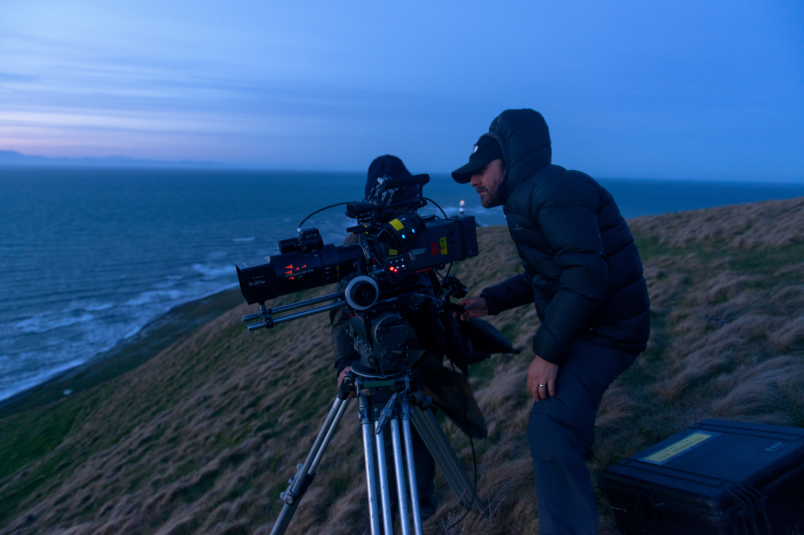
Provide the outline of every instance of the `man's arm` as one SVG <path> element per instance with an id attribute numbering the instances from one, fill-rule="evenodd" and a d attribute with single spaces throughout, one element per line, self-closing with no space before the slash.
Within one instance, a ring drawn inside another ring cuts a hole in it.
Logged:
<path id="1" fill-rule="evenodd" d="M 512 277 L 501 283 L 484 289 L 480 296 L 485 300 L 489 315 L 496 315 L 503 311 L 534 302 L 534 295 L 531 279 L 525 272 Z"/>
<path id="2" fill-rule="evenodd" d="M 466 312 L 454 315 L 464 321 L 486 315 L 496 315 L 503 311 L 533 302 L 534 295 L 530 280 L 526 272 L 510 278 L 497 285 L 484 289 L 480 297 L 468 297 L 460 300 L 455 303 L 466 308 Z"/>

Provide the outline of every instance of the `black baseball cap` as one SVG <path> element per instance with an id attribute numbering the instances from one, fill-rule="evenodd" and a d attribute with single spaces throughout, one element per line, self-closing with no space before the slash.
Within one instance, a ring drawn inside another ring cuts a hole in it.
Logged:
<path id="1" fill-rule="evenodd" d="M 483 134 L 474 146 L 473 151 L 469 158 L 469 162 L 458 169 L 452 172 L 452 176 L 455 181 L 462 184 L 469 182 L 473 173 L 486 165 L 493 160 L 503 158 L 502 149 L 498 141 L 488 134 Z"/>

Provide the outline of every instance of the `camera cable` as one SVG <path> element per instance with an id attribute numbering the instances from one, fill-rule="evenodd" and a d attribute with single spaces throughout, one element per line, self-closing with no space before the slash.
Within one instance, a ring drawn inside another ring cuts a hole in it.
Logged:
<path id="1" fill-rule="evenodd" d="M 425 197 L 422 198 L 425 200 L 426 200 L 436 206 L 441 212 L 445 219 L 447 219 L 447 216 L 444 210 L 433 200 L 429 198 Z"/>
<path id="2" fill-rule="evenodd" d="M 472 456 L 474 476 L 473 494 L 464 514 L 451 525 L 446 528 L 444 535 L 448 535 L 450 531 L 462 522 L 471 510 L 477 495 L 477 483 L 478 475 L 476 455 L 471 429 L 469 425 L 468 414 L 468 409 L 466 400 L 455 364 L 450 359 L 450 363 L 460 392 L 464 410 L 464 420 L 466 428 L 466 432 L 469 439 Z"/>
<path id="3" fill-rule="evenodd" d="M 317 210 L 313 212 L 303 219 L 299 225 L 298 224 L 298 229 L 301 229 L 302 225 L 309 219 L 314 215 L 325 210 L 339 206 L 343 205 L 352 204 L 349 202 L 342 202 L 336 204 L 330 205 Z"/>
<path id="4" fill-rule="evenodd" d="M 453 265 L 453 262 L 448 265 L 447 271 L 445 275 L 443 275 L 438 271 L 434 269 L 435 273 L 437 273 L 440 278 L 441 276 L 441 288 L 443 288 L 443 284 L 447 277 L 449 277 L 450 272 Z"/>
<path id="5" fill-rule="evenodd" d="M 466 433 L 469 439 L 472 456 L 474 479 L 473 490 L 473 494 L 464 514 L 444 531 L 444 535 L 448 535 L 450 531 L 462 522 L 471 510 L 473 504 L 477 495 L 477 488 L 478 472 L 476 454 L 475 448 L 468 417 L 468 407 L 466 398 L 463 390 L 458 371 L 452 358 L 451 359 L 449 353 L 448 356 L 461 397 L 464 412 L 463 419 L 465 423 Z M 450 316 L 448 311 L 444 308 L 444 318 L 447 322 Z M 453 263 L 450 263 L 447 273 L 443 280 L 448 276 Z M 445 347 L 445 352 L 450 353 L 450 351 Z"/>

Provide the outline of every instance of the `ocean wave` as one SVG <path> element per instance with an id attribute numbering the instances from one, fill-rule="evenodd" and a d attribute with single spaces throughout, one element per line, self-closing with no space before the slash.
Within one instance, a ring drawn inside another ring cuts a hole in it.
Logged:
<path id="1" fill-rule="evenodd" d="M 250 242 L 255 240 L 255 237 L 243 237 L 241 238 L 236 238 L 232 241 L 237 242 Z"/>
<path id="2" fill-rule="evenodd" d="M 184 296 L 184 293 L 178 290 L 154 290 L 143 292 L 136 297 L 125 302 L 125 306 L 139 306 L 161 302 L 178 300 L 180 298 Z"/>
<path id="3" fill-rule="evenodd" d="M 215 278 L 227 275 L 233 275 L 235 272 L 234 267 L 230 265 L 224 266 L 214 266 L 206 264 L 193 264 L 191 268 L 208 278 Z"/>
<path id="4" fill-rule="evenodd" d="M 76 359 L 46 370 L 30 373 L 17 373 L 12 376 L 4 376 L 0 382 L 0 400 L 6 399 L 29 388 L 41 383 L 62 372 L 83 364 L 87 360 L 83 359 Z"/>
<path id="5" fill-rule="evenodd" d="M 207 254 L 207 259 L 210 260 L 214 260 L 222 258 L 228 257 L 230 253 L 227 251 L 214 251 Z"/>
<path id="6" fill-rule="evenodd" d="M 84 307 L 84 310 L 92 312 L 93 311 L 102 311 L 107 310 L 113 307 L 114 305 L 113 303 L 107 302 L 108 303 L 92 304 L 88 305 Z"/>
<path id="7" fill-rule="evenodd" d="M 136 326 L 124 334 L 122 338 L 124 339 L 128 339 L 137 334 L 142 330 L 142 326 Z"/>
<path id="8" fill-rule="evenodd" d="M 63 316 L 59 317 L 52 313 L 46 313 L 33 316 L 25 319 L 14 324 L 13 329 L 19 333 L 32 334 L 44 333 L 79 323 L 93 320 L 96 317 L 92 314 L 84 313 L 79 316 Z"/>

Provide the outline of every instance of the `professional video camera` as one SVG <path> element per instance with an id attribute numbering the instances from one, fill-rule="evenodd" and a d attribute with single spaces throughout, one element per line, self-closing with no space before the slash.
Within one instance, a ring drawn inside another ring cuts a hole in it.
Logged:
<path id="1" fill-rule="evenodd" d="M 421 535 L 422 529 L 411 429 L 413 424 L 463 506 L 483 510 L 477 493 L 429 407 L 431 399 L 423 394 L 421 372 L 404 367 L 410 328 L 406 319 L 425 305 L 438 308 L 445 313 L 464 309 L 450 303 L 450 297 L 464 297 L 467 289 L 448 273 L 439 279 L 434 271 L 478 254 L 475 219 L 470 216 L 449 217 L 423 216 L 416 212 L 430 200 L 422 197 L 422 186 L 430 181 L 428 174 L 400 178 L 380 178 L 363 202 L 346 203 L 346 215 L 358 223 L 347 229 L 357 243 L 340 246 L 324 244 L 317 228 L 301 228 L 310 215 L 299 226 L 299 238 L 279 241 L 280 254 L 236 266 L 240 288 L 247 304 L 259 303 L 258 313 L 243 316 L 243 321 L 261 320 L 247 327 L 251 331 L 345 306 L 349 308 L 349 333 L 360 356 L 340 383 L 336 399 L 307 457 L 280 496 L 284 504 L 270 534 L 284 534 L 299 503 L 313 479 L 324 452 L 348 404 L 351 390 L 356 389 L 363 440 L 371 535 L 380 535 L 380 521 L 385 535 L 393 534 L 392 518 L 383 434 L 390 428 L 399 512 L 403 535 L 408 535 L 408 486 L 414 534 Z M 267 310 L 264 302 L 280 296 L 342 281 L 339 292 Z M 276 314 L 329 302 L 331 303 L 275 318 Z"/>
<path id="2" fill-rule="evenodd" d="M 421 195 L 421 187 L 430 180 L 428 174 L 397 179 L 380 179 L 365 201 L 346 203 L 346 215 L 358 223 L 346 230 L 358 236 L 358 243 L 344 246 L 325 245 L 317 228 L 299 228 L 299 237 L 279 241 L 280 253 L 258 262 L 239 264 L 237 269 L 241 292 L 248 304 L 259 303 L 259 312 L 245 317 L 243 321 L 261 318 L 261 323 L 249 325 L 249 329 L 270 328 L 279 323 L 347 305 L 354 313 L 350 321 L 350 329 L 365 372 L 372 371 L 381 375 L 398 372 L 402 367 L 401 359 L 408 336 L 408 327 L 403 315 L 409 310 L 417 310 L 427 300 L 443 307 L 443 299 L 435 298 L 428 283 L 416 275 L 478 255 L 475 219 L 471 216 L 446 217 L 422 216 L 416 212 L 428 203 Z M 265 301 L 284 295 L 337 282 L 354 273 L 344 291 L 274 309 L 264 309 Z M 332 304 L 277 318 L 273 314 L 328 301 L 336 301 Z M 444 289 L 458 298 L 462 287 L 454 278 L 449 278 Z M 415 198 L 409 195 L 411 188 L 417 188 Z"/>

